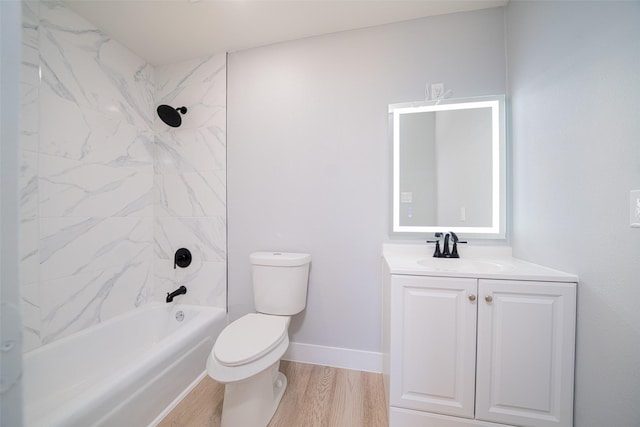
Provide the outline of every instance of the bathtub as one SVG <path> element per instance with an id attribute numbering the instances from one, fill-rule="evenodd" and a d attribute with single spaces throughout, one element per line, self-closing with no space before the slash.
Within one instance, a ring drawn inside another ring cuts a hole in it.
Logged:
<path id="1" fill-rule="evenodd" d="M 152 303 L 29 352 L 25 354 L 23 379 L 26 427 L 146 426 L 155 425 L 205 376 L 206 359 L 216 338 L 227 323 L 226 311 L 218 308 L 171 304 Z"/>

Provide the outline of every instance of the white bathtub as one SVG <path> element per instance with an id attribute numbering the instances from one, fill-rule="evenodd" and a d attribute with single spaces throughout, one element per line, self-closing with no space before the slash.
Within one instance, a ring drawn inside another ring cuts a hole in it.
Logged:
<path id="1" fill-rule="evenodd" d="M 153 303 L 99 324 L 25 354 L 23 377 L 26 427 L 146 426 L 154 425 L 204 376 L 206 360 L 216 338 L 227 323 L 226 312 L 219 308 Z M 184 320 L 178 322 L 176 315 L 178 311 L 184 312 Z"/>

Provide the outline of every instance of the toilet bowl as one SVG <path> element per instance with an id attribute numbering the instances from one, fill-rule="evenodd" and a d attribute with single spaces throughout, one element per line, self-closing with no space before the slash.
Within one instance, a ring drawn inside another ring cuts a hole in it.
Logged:
<path id="1" fill-rule="evenodd" d="M 306 305 L 306 300 L 310 255 L 306 254 L 260 252 L 251 255 L 254 301 L 258 312 L 245 315 L 228 325 L 219 335 L 207 360 L 207 373 L 215 380 L 225 384 L 221 427 L 264 427 L 269 423 L 279 404 L 287 385 L 287 378 L 278 371 L 280 360 L 289 346 L 288 328 L 291 316 L 303 310 Z"/>
<path id="2" fill-rule="evenodd" d="M 280 360 L 287 348 L 289 343 L 287 330 L 290 318 L 286 316 L 275 316 L 256 313 L 252 313 L 245 316 L 228 325 L 220 334 L 208 359 L 207 364 L 208 373 L 219 382 L 226 383 L 244 380 L 264 370 Z"/>

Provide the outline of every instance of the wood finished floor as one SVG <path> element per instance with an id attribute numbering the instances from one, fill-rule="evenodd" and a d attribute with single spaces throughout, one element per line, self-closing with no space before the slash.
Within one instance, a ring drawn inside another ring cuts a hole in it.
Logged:
<path id="1" fill-rule="evenodd" d="M 279 407 L 268 426 L 270 427 L 388 427 L 387 413 L 384 397 L 382 374 L 364 372 L 292 362 L 281 361 L 280 369 L 288 378 L 288 385 Z M 224 386 L 206 376 L 160 424 L 159 427 L 219 427 L 220 423 Z"/>

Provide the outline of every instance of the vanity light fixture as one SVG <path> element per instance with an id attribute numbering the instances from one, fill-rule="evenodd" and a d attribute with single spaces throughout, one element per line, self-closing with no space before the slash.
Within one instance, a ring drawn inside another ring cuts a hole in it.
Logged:
<path id="1" fill-rule="evenodd" d="M 392 233 L 416 233 L 421 237 L 425 234 L 455 232 L 467 238 L 480 238 L 501 239 L 505 238 L 506 201 L 505 120 L 503 95 L 461 99 L 445 99 L 389 105 L 389 112 L 392 116 L 393 144 L 393 172 Z"/>

